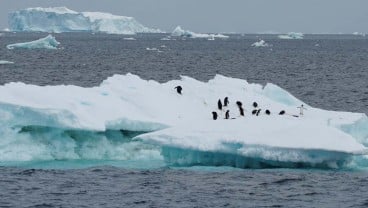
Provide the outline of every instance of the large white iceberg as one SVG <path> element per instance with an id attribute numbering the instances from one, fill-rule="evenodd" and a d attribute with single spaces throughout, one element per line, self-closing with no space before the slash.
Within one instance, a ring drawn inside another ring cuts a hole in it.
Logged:
<path id="1" fill-rule="evenodd" d="M 36 8 L 28 8 L 10 13 L 8 19 L 9 26 L 11 31 L 31 31 L 52 32 L 56 33 L 65 32 L 100 32 L 112 34 L 124 34 L 147 33 L 157 33 L 162 31 L 146 27 L 137 21 L 132 17 L 121 16 L 113 15 L 108 13 L 94 12 L 76 12 L 65 7 L 43 8 L 38 7 Z"/>
<path id="2" fill-rule="evenodd" d="M 230 37 L 225 35 L 219 34 L 209 34 L 195 33 L 191 31 L 182 29 L 180 26 L 177 26 L 173 31 L 171 35 L 174 36 L 184 37 L 189 38 L 205 38 L 213 40 L 214 38 L 218 38 L 225 39 Z"/>
<path id="3" fill-rule="evenodd" d="M 188 166 L 195 165 L 225 165 L 244 168 L 251 167 L 344 167 L 352 162 L 354 157 L 367 154 L 368 136 L 368 119 L 365 114 L 320 110 L 307 105 L 276 85 L 270 84 L 264 86 L 257 84 L 250 84 L 243 80 L 218 75 L 208 82 L 203 82 L 187 77 L 161 84 L 152 80 L 144 80 L 132 74 L 115 75 L 102 82 L 98 87 L 86 88 L 75 86 L 38 86 L 21 83 L 10 83 L 0 86 L 0 139 L 0 159 L 10 161 L 66 159 L 125 159 L 129 158 L 140 159 L 151 158 L 164 159 L 168 164 Z M 230 120 L 223 119 L 225 112 L 217 110 L 217 101 L 227 96 L 231 104 L 224 109 L 230 111 Z M 258 102 L 261 112 L 259 116 L 252 115 L 254 101 Z M 246 115 L 240 116 L 236 101 L 241 101 Z M 304 116 L 300 116 L 297 107 L 303 104 L 307 109 Z M 219 120 L 212 120 L 212 111 L 218 112 Z M 174 88 L 179 85 L 183 88 L 181 96 Z M 271 111 L 271 116 L 264 113 L 267 108 Z M 286 115 L 278 115 L 281 110 L 285 111 Z"/>
<path id="4" fill-rule="evenodd" d="M 57 47 L 60 43 L 56 40 L 54 36 L 50 35 L 49 35 L 45 37 L 34 41 L 28 42 L 11 44 L 7 45 L 7 48 L 10 49 L 20 48 L 27 49 L 57 49 Z"/>
<path id="5" fill-rule="evenodd" d="M 305 36 L 301 33 L 293 32 L 289 32 L 288 34 L 284 35 L 280 35 L 278 36 L 280 40 L 281 39 L 303 39 L 304 37 Z"/>

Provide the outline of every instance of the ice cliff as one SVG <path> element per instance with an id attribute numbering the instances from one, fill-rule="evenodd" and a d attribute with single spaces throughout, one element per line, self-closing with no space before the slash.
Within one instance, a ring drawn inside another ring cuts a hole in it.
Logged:
<path id="1" fill-rule="evenodd" d="M 43 8 L 37 7 L 35 8 L 29 8 L 12 12 L 8 16 L 8 23 L 11 31 L 31 31 L 52 32 L 56 33 L 65 32 L 99 32 L 113 34 L 124 34 L 147 33 L 157 33 L 162 31 L 146 27 L 137 21 L 132 17 L 120 16 L 99 12 L 76 12 L 65 7 Z"/>

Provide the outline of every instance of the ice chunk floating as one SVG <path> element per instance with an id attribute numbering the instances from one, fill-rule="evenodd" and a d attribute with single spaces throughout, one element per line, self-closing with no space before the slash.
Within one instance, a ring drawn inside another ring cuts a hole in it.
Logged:
<path id="1" fill-rule="evenodd" d="M 65 32 L 100 32 L 112 34 L 124 34 L 147 33 L 158 33 L 162 31 L 146 27 L 137 21 L 132 17 L 120 16 L 99 12 L 76 12 L 65 7 L 45 8 L 36 7 L 38 8 L 29 8 L 13 12 L 9 14 L 8 21 L 11 31 L 31 31 L 52 32 L 56 33 Z"/>
<path id="2" fill-rule="evenodd" d="M 259 41 L 252 44 L 251 46 L 256 47 L 267 47 L 270 45 L 263 40 L 259 40 Z"/>
<path id="3" fill-rule="evenodd" d="M 276 85 L 270 84 L 264 86 L 248 83 L 244 80 L 226 77 L 219 75 L 207 82 L 201 82 L 186 76 L 163 84 L 150 80 L 144 80 L 132 74 L 126 75 L 115 75 L 102 82 L 100 86 L 89 88 L 74 86 L 38 86 L 21 83 L 10 83 L 0 86 L 0 165 L 12 164 L 22 162 L 65 160 L 102 161 L 133 161 L 140 163 L 153 160 L 161 161 L 170 166 L 191 166 L 195 165 L 214 166 L 230 166 L 243 168 L 286 167 L 293 168 L 306 167 L 333 168 L 350 167 L 359 157 L 359 164 L 366 164 L 366 159 L 368 139 L 368 119 L 366 114 L 328 111 L 317 109 L 307 105 Z M 230 104 L 221 111 L 217 110 L 217 101 L 228 96 Z M 252 114 L 254 100 L 258 103 L 257 109 L 262 109 L 258 116 Z M 240 116 L 237 101 L 241 102 L 246 116 Z M 298 108 L 302 103 L 307 109 L 302 117 Z M 175 86 L 182 86 L 182 94 L 177 94 Z M 219 115 L 217 120 L 211 119 L 213 110 Z M 230 111 L 230 119 L 224 119 L 226 110 Z M 279 111 L 285 111 L 284 115 L 279 115 Z M 271 114 L 265 114 L 267 109 Z"/>
<path id="4" fill-rule="evenodd" d="M 0 60 L 0 65 L 10 64 L 14 64 L 15 63 L 10 61 L 4 60 Z"/>
<path id="5" fill-rule="evenodd" d="M 20 48 L 27 49 L 57 49 L 57 47 L 60 43 L 56 40 L 54 36 L 50 35 L 49 35 L 44 38 L 41 38 L 41 39 L 29 42 L 22 43 L 18 43 L 7 45 L 7 48 L 10 49 Z"/>
<path id="6" fill-rule="evenodd" d="M 177 26 L 174 30 L 171 35 L 174 36 L 184 37 L 189 38 L 205 38 L 211 40 L 215 40 L 213 39 L 218 38 L 225 39 L 230 37 L 225 35 L 219 34 L 205 34 L 190 32 L 192 31 L 182 29 L 180 26 Z"/>

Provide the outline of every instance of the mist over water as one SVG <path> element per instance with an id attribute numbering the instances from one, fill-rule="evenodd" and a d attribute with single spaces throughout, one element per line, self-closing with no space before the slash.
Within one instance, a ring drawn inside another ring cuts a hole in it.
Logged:
<path id="1" fill-rule="evenodd" d="M 243 207 L 266 206 L 305 206 L 333 207 L 340 206 L 367 207 L 368 201 L 361 194 L 366 192 L 368 173 L 364 170 L 347 170 L 329 171 L 302 169 L 245 170 L 226 167 L 195 167 L 187 168 L 167 167 L 158 148 L 131 141 L 130 132 L 69 132 L 47 131 L 29 128 L 15 130 L 23 135 L 16 141 L 1 138 L 0 146 L 12 144 L 19 148 L 18 153 L 11 157 L 26 157 L 30 155 L 41 155 L 50 160 L 35 160 L 28 162 L 7 160 L 3 155 L 0 164 L 0 203 L 12 207 L 34 207 L 38 206 L 63 207 L 80 206 L 93 207 L 150 206 L 157 207 L 228 206 Z M 145 79 L 152 79 L 163 82 L 179 78 L 179 75 L 186 75 L 204 81 L 211 79 L 216 73 L 262 84 L 270 82 L 278 85 L 312 106 L 324 109 L 368 113 L 368 37 L 348 35 L 305 35 L 304 40 L 279 40 L 276 35 L 230 35 L 229 39 L 212 41 L 197 39 L 160 40 L 168 34 L 155 34 L 137 35 L 134 40 L 124 40 L 127 36 L 69 33 L 54 35 L 61 45 L 59 50 L 6 50 L 6 44 L 30 41 L 46 36 L 42 33 L 4 33 L 0 38 L 0 60 L 15 62 L 12 64 L 0 65 L 0 84 L 11 82 L 22 82 L 40 85 L 53 85 L 68 84 L 90 87 L 99 85 L 104 79 L 115 74 L 134 73 Z M 264 40 L 271 46 L 262 48 L 255 48 L 250 45 L 260 39 Z M 20 146 L 18 141 L 27 141 L 24 146 Z M 36 132 L 37 137 L 27 137 Z"/>

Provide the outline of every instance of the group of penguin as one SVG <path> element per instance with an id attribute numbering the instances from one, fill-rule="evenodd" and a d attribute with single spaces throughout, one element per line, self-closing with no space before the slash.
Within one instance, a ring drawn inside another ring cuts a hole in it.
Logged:
<path id="1" fill-rule="evenodd" d="M 222 111 L 223 109 L 223 107 L 227 107 L 229 103 L 229 101 L 228 97 L 226 97 L 225 96 L 224 101 L 223 105 L 220 98 L 217 103 L 218 109 L 218 110 Z M 256 108 L 252 111 L 252 115 L 259 116 L 260 113 L 262 109 L 258 108 L 258 104 L 257 102 L 253 102 L 253 107 Z M 244 109 L 242 106 L 242 102 L 238 101 L 236 101 L 236 104 L 239 110 L 240 116 L 244 116 Z M 218 116 L 217 112 L 213 110 L 212 115 L 213 120 L 217 120 Z M 226 110 L 225 115 L 225 119 L 230 119 L 230 110 Z M 271 111 L 267 109 L 265 111 L 266 116 L 267 115 L 271 115 Z M 279 115 L 283 115 L 286 113 L 285 110 L 281 110 L 279 113 Z M 232 119 L 234 119 L 233 117 Z"/>
<path id="2" fill-rule="evenodd" d="M 229 105 L 229 101 L 228 97 L 225 97 L 224 100 L 223 104 L 220 98 L 217 103 L 218 110 L 222 111 L 223 109 L 223 107 L 227 107 Z M 259 115 L 262 109 L 258 108 L 258 104 L 257 102 L 253 102 L 253 107 L 256 108 L 252 111 L 252 115 L 259 116 Z M 240 116 L 244 116 L 244 109 L 242 106 L 242 102 L 238 101 L 236 101 L 236 104 L 239 110 L 239 112 Z M 177 86 L 173 89 L 176 89 L 177 93 L 181 95 L 182 93 L 182 88 L 181 86 Z M 213 110 L 212 115 L 213 120 L 217 120 L 218 116 L 217 112 Z M 225 119 L 230 119 L 230 110 L 226 110 L 225 115 Z M 266 109 L 265 112 L 266 115 L 270 115 L 271 114 L 270 110 Z M 285 110 L 281 110 L 279 113 L 279 115 L 283 115 L 286 113 Z M 232 119 L 234 119 L 233 117 Z"/>

